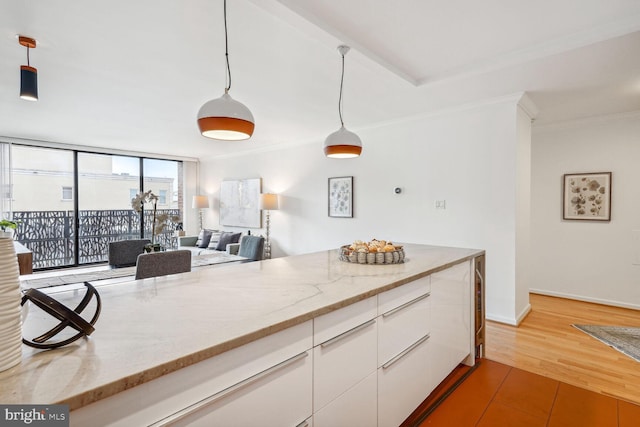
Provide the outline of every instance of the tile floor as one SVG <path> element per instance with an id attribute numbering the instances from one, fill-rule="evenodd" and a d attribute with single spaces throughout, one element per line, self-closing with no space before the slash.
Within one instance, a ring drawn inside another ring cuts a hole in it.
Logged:
<path id="1" fill-rule="evenodd" d="M 483 358 L 477 369 L 433 412 L 417 426 L 476 427 L 535 427 L 539 426 L 560 427 L 625 427 L 640 426 L 640 406 L 583 389 Z"/>

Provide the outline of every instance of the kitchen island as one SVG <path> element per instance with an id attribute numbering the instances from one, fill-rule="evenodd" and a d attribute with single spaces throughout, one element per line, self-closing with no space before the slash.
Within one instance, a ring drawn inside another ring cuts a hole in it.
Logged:
<path id="1" fill-rule="evenodd" d="M 339 261 L 337 249 L 144 280 L 97 286 L 103 302 L 102 313 L 90 338 L 53 351 L 40 351 L 24 346 L 22 364 L 0 374 L 0 403 L 65 403 L 71 406 L 71 425 L 97 425 L 97 421 L 115 425 L 244 425 L 254 418 L 262 425 L 330 425 L 337 420 L 345 421 L 345 408 L 359 416 L 361 425 L 392 425 L 410 414 L 418 392 L 422 399 L 460 362 L 473 364 L 474 340 L 473 315 L 473 259 L 484 253 L 480 250 L 405 244 L 406 263 L 388 265 L 361 265 Z M 81 297 L 82 290 L 63 289 L 51 295 L 73 307 Z M 386 405 L 390 397 L 403 402 L 397 384 L 418 388 L 400 409 Z M 39 314 L 32 309 L 24 328 L 41 333 Z"/>

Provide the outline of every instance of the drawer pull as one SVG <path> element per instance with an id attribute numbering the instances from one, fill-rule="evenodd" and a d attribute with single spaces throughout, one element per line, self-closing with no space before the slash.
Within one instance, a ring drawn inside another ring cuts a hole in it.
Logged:
<path id="1" fill-rule="evenodd" d="M 383 370 L 388 368 L 401 359 L 431 337 L 429 333 L 421 338 L 409 347 L 394 357 L 384 364 L 382 366 Z"/>
<path id="2" fill-rule="evenodd" d="M 373 319 L 353 328 L 343 333 L 320 344 L 321 347 L 324 348 L 336 343 L 341 340 L 366 328 L 374 324 L 376 320 Z"/>
<path id="3" fill-rule="evenodd" d="M 430 296 L 430 292 L 427 292 L 427 293 L 397 307 L 382 314 L 383 317 L 387 317 L 392 315 L 415 303 L 416 303 Z"/>
<path id="4" fill-rule="evenodd" d="M 168 426 L 215 402 L 233 393 L 254 383 L 259 380 L 300 360 L 308 356 L 308 352 L 305 351 L 282 362 L 252 376 L 223 390 L 201 400 L 183 409 L 160 420 L 150 425 L 150 427 L 163 427 Z"/>

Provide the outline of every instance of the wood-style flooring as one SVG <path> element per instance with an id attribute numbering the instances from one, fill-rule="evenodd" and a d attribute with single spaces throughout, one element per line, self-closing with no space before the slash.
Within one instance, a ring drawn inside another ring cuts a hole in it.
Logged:
<path id="1" fill-rule="evenodd" d="M 640 404 L 640 363 L 595 339 L 571 326 L 571 324 L 591 324 L 640 327 L 640 311 L 534 294 L 530 294 L 531 311 L 518 328 L 494 322 L 487 322 L 485 358 L 496 361 L 572 385 L 606 395 Z"/>
<path id="2" fill-rule="evenodd" d="M 571 326 L 571 324 L 590 324 L 631 326 L 640 327 L 640 311 L 532 294 L 530 294 L 532 310 L 518 328 L 492 322 L 487 323 L 486 356 L 462 383 L 425 419 L 424 410 L 415 412 L 402 426 L 474 426 L 572 426 L 617 427 L 640 426 L 640 363 L 624 355 Z M 461 367 L 449 377 L 450 384 L 465 374 L 468 369 Z M 427 408 L 437 397 L 436 390 L 422 407 Z"/>

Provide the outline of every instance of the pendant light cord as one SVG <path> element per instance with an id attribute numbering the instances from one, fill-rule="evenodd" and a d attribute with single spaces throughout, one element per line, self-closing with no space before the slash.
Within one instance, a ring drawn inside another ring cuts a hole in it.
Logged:
<path id="1" fill-rule="evenodd" d="M 338 107 L 341 126 L 344 127 L 344 125 L 342 113 L 342 95 L 343 91 L 344 75 L 344 69 L 345 59 L 344 54 L 341 54 L 342 58 L 342 68 L 340 86 L 339 100 L 339 104 Z"/>
<path id="2" fill-rule="evenodd" d="M 30 49 L 28 45 L 27 48 L 27 64 L 30 68 Z"/>
<path id="3" fill-rule="evenodd" d="M 231 87 L 231 74 L 229 61 L 228 46 L 228 41 L 227 18 L 227 4 L 226 0 L 224 0 L 223 4 L 224 20 L 225 42 L 225 54 L 227 73 L 227 85 L 225 89 L 225 93 L 228 93 Z"/>

